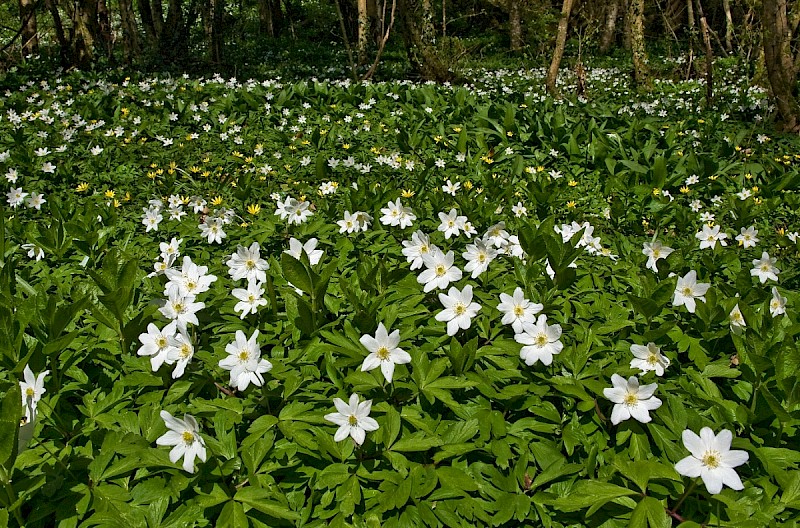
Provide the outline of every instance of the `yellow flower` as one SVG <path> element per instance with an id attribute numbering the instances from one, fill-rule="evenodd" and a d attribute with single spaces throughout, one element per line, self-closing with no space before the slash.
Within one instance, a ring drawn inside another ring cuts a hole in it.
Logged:
<path id="1" fill-rule="evenodd" d="M 250 163 L 252 163 L 254 158 L 251 156 L 249 156 L 245 158 L 245 162 Z"/>
<path id="2" fill-rule="evenodd" d="M 247 228 L 249 225 L 249 223 L 247 222 L 242 222 L 238 225 L 243 228 Z"/>
<path id="3" fill-rule="evenodd" d="M 653 196 L 657 196 L 661 193 L 660 189 L 656 188 L 653 188 L 652 192 Z"/>
<path id="4" fill-rule="evenodd" d="M 437 143 L 441 142 L 443 138 L 442 137 L 441 135 L 437 135 L 434 137 L 434 141 Z"/>
<path id="5" fill-rule="evenodd" d="M 754 197 L 753 200 L 755 205 L 759 205 L 764 201 L 759 197 Z"/>
<path id="6" fill-rule="evenodd" d="M 758 193 L 760 189 L 759 188 L 758 186 L 753 186 L 751 190 L 752 190 L 753 193 Z"/>
<path id="7" fill-rule="evenodd" d="M 574 180 L 570 180 L 568 183 L 568 186 L 573 187 L 577 186 L 578 184 L 578 182 Z"/>
<path id="8" fill-rule="evenodd" d="M 709 180 L 713 181 L 717 180 L 719 176 L 715 174 L 716 175 L 709 176 Z"/>
<path id="9" fill-rule="evenodd" d="M 684 186 L 680 188 L 680 192 L 684 194 L 688 194 L 690 191 L 689 187 L 685 186 Z"/>
<path id="10" fill-rule="evenodd" d="M 208 171 L 203 171 L 201 175 L 202 177 L 207 178 L 210 176 L 210 172 Z"/>
<path id="11" fill-rule="evenodd" d="M 477 189 L 476 187 L 476 193 L 478 194 L 482 194 L 483 190 L 483 188 L 482 187 L 478 187 Z"/>
<path id="12" fill-rule="evenodd" d="M 414 196 L 415 194 L 416 193 L 412 190 L 408 189 L 404 189 L 403 191 L 402 189 L 402 197 L 406 198 L 410 198 Z"/>
<path id="13" fill-rule="evenodd" d="M 537 165 L 536 170 L 538 172 L 544 172 L 545 169 L 544 166 L 540 166 L 542 165 L 538 166 Z"/>
<path id="14" fill-rule="evenodd" d="M 344 143 L 342 146 L 342 148 L 346 150 L 350 148 L 350 144 L 348 143 Z"/>
<path id="15" fill-rule="evenodd" d="M 221 196 L 219 195 L 213 198 L 212 197 L 211 204 L 213 206 L 218 206 L 222 204 L 223 202 L 223 200 Z"/>
<path id="16" fill-rule="evenodd" d="M 459 133 L 462 131 L 462 127 L 453 127 L 454 132 Z"/>
<path id="17" fill-rule="evenodd" d="M 249 204 L 247 208 L 247 212 L 250 214 L 254 216 L 259 214 L 262 207 L 258 204 Z"/>
<path id="18" fill-rule="evenodd" d="M 119 208 L 121 205 L 120 201 L 116 199 L 113 200 L 113 205 L 115 208 Z"/>
<path id="19" fill-rule="evenodd" d="M 464 184 L 465 189 L 470 190 L 472 189 L 473 185 L 471 181 L 467 180 Z"/>
<path id="20" fill-rule="evenodd" d="M 299 201 L 302 202 L 306 200 L 306 195 L 304 194 L 299 196 Z"/>
<path id="21" fill-rule="evenodd" d="M 201 172 L 201 171 L 200 167 L 196 166 L 191 166 L 189 170 L 193 173 L 197 173 Z"/>
<path id="22" fill-rule="evenodd" d="M 109 199 L 114 198 L 115 195 L 115 191 L 113 190 L 107 190 L 104 192 L 104 196 Z"/>
<path id="23" fill-rule="evenodd" d="M 77 192 L 85 192 L 89 190 L 89 185 L 87 182 L 83 182 L 79 184 L 78 183 L 77 189 L 76 187 Z"/>
<path id="24" fill-rule="evenodd" d="M 310 145 L 310 141 L 308 140 L 305 140 L 301 141 L 301 144 L 305 146 L 306 145 Z"/>
<path id="25" fill-rule="evenodd" d="M 127 202 L 131 200 L 131 197 L 130 192 L 126 192 L 123 198 L 123 201 Z"/>
<path id="26" fill-rule="evenodd" d="M 210 157 L 204 157 L 202 160 L 203 163 L 209 163 L 210 161 Z"/>
<path id="27" fill-rule="evenodd" d="M 568 208 L 575 208 L 576 206 L 576 202 L 574 201 L 568 201 L 566 205 L 567 205 Z"/>
<path id="28" fill-rule="evenodd" d="M 513 137 L 514 134 L 513 131 L 507 131 L 506 133 L 507 137 Z"/>
<path id="29" fill-rule="evenodd" d="M 237 157 L 243 157 L 243 153 L 242 155 L 239 151 L 233 151 L 232 154 L 232 156 Z"/>
<path id="30" fill-rule="evenodd" d="M 750 173 L 746 173 L 745 175 L 745 179 L 749 180 L 752 179 L 752 174 Z"/>
<path id="31" fill-rule="evenodd" d="M 780 227 L 776 229 L 777 234 L 781 236 L 783 236 L 785 233 L 785 229 L 784 227 Z"/>

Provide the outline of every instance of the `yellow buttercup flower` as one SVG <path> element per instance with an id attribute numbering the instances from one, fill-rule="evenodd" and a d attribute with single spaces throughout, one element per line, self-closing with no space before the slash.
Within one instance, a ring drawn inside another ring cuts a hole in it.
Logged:
<path id="1" fill-rule="evenodd" d="M 261 209 L 261 208 L 260 204 L 249 204 L 247 208 L 247 212 L 252 215 L 254 216 L 259 214 Z"/>
<path id="2" fill-rule="evenodd" d="M 658 196 L 661 192 L 662 191 L 658 188 L 653 188 L 652 192 L 653 196 Z"/>
<path id="3" fill-rule="evenodd" d="M 473 185 L 473 184 L 471 181 L 467 180 L 464 184 L 465 189 L 470 190 L 472 189 Z"/>
<path id="4" fill-rule="evenodd" d="M 104 192 L 104 196 L 109 199 L 114 198 L 115 194 L 115 191 L 109 189 Z"/>
<path id="5" fill-rule="evenodd" d="M 211 204 L 213 206 L 218 206 L 222 204 L 223 202 L 223 200 L 221 196 L 219 195 L 213 198 L 212 197 Z"/>
<path id="6" fill-rule="evenodd" d="M 410 198 L 414 196 L 415 194 L 416 193 L 412 190 L 408 189 L 403 189 L 401 195 L 405 198 Z"/>
<path id="7" fill-rule="evenodd" d="M 576 202 L 574 201 L 568 201 L 566 205 L 567 205 L 568 208 L 575 208 L 576 206 Z"/>
<path id="8" fill-rule="evenodd" d="M 89 190 L 89 185 L 87 182 L 83 182 L 79 184 L 78 183 L 77 189 L 76 187 L 77 192 L 85 192 Z"/>
<path id="9" fill-rule="evenodd" d="M 578 184 L 578 182 L 574 180 L 570 180 L 568 183 L 568 186 L 573 187 L 577 186 Z"/>
<path id="10" fill-rule="evenodd" d="M 690 191 L 689 187 L 685 186 L 684 186 L 680 188 L 680 192 L 684 194 L 688 194 Z"/>

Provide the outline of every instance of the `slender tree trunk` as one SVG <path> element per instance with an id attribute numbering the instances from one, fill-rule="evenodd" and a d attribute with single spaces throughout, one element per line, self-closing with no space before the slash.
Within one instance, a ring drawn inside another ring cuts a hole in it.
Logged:
<path id="1" fill-rule="evenodd" d="M 646 54 L 644 36 L 644 0 L 631 0 L 629 5 L 628 16 L 630 20 L 629 28 L 630 32 L 631 49 L 633 58 L 633 74 L 634 82 L 639 86 L 646 86 L 648 82 L 647 56 Z"/>
<path id="2" fill-rule="evenodd" d="M 723 7 L 725 14 L 726 21 L 725 42 L 726 49 L 730 54 L 733 50 L 734 30 L 733 20 L 730 3 L 730 0 L 723 0 Z"/>
<path id="3" fill-rule="evenodd" d="M 560 64 L 565 48 L 569 19 L 573 4 L 573 0 L 563 0 L 561 15 L 559 20 L 555 45 L 553 56 L 547 73 L 546 82 L 547 91 L 551 96 L 556 97 L 558 93 L 556 85 Z"/>
<path id="4" fill-rule="evenodd" d="M 787 0 L 763 0 L 762 27 L 762 37 L 766 69 L 775 102 L 778 110 L 780 125 L 784 130 L 795 132 L 800 131 L 800 109 L 796 97 L 796 71 L 793 63 L 791 49 L 791 35 L 789 31 L 787 12 Z"/>
<path id="5" fill-rule="evenodd" d="M 62 21 L 55 0 L 45 0 L 45 5 L 53 19 L 53 25 L 57 40 L 59 45 L 59 49 L 61 64 L 64 67 L 71 65 L 70 52 L 70 46 L 64 30 Z"/>
<path id="6" fill-rule="evenodd" d="M 701 31 L 705 48 L 706 76 L 706 101 L 708 106 L 712 105 L 713 99 L 713 52 L 710 39 L 710 32 L 702 6 L 701 0 L 695 0 L 697 3 L 697 10 L 700 20 Z"/>
<path id="7" fill-rule="evenodd" d="M 162 0 L 144 0 L 147 1 L 152 1 L 153 24 L 158 35 L 161 36 L 163 33 L 165 21 L 164 21 Z M 171 0 L 170 1 L 171 6 Z"/>
<path id="8" fill-rule="evenodd" d="M 512 51 L 518 51 L 522 49 L 523 45 L 522 30 L 521 11 L 520 0 L 508 0 L 509 20 L 510 46 Z"/>
<path id="9" fill-rule="evenodd" d="M 140 16 L 144 30 L 147 44 L 151 51 L 157 49 L 159 37 L 159 32 L 156 28 L 156 22 L 150 0 L 138 0 L 137 2 Z M 158 28 L 161 26 L 161 20 L 159 20 Z M 155 1 L 160 3 L 160 0 Z"/>
<path id="10" fill-rule="evenodd" d="M 106 0 L 97 0 L 97 30 L 98 35 L 101 40 L 107 56 L 111 60 L 113 57 L 114 37 L 111 26 L 110 14 L 107 5 Z"/>
<path id="11" fill-rule="evenodd" d="M 413 70 L 424 79 L 433 80 L 440 82 L 455 80 L 456 76 L 442 61 L 438 55 L 435 46 L 435 34 L 432 24 L 431 1 L 427 0 L 398 0 L 398 11 L 400 15 L 401 29 L 408 56 Z"/>
<path id="12" fill-rule="evenodd" d="M 22 37 L 22 52 L 24 56 L 37 55 L 39 46 L 37 28 L 37 20 L 35 10 L 35 0 L 19 0 L 20 17 L 22 26 L 21 39 Z"/>
<path id="13" fill-rule="evenodd" d="M 357 0 L 357 56 L 358 64 L 361 65 L 365 64 L 367 60 L 367 52 L 370 38 L 370 19 L 368 9 L 367 0 Z"/>
<path id="14" fill-rule="evenodd" d="M 447 19 L 446 4 L 446 0 L 442 0 L 442 35 L 444 38 L 447 34 L 446 29 L 447 31 Z"/>
<path id="15" fill-rule="evenodd" d="M 259 16 L 259 29 L 261 34 L 269 36 L 271 38 L 275 38 L 275 32 L 271 8 L 269 0 L 258 0 Z"/>
<path id="16" fill-rule="evenodd" d="M 219 64 L 223 62 L 223 32 L 224 10 L 224 0 L 211 0 L 212 29 L 211 34 L 211 40 L 210 44 L 211 52 L 210 56 L 212 63 Z"/>
<path id="17" fill-rule="evenodd" d="M 71 44 L 72 50 L 71 56 L 75 66 L 82 69 L 90 66 L 94 59 L 94 50 L 97 20 L 97 6 L 96 1 L 90 0 L 76 0 L 72 14 L 72 40 Z"/>
<path id="18" fill-rule="evenodd" d="M 612 0 L 607 6 L 606 16 L 600 43 L 600 53 L 607 54 L 610 50 L 615 39 L 616 27 L 619 9 L 619 4 L 620 0 Z"/>
<path id="19" fill-rule="evenodd" d="M 130 63 L 140 54 L 140 48 L 138 30 L 135 16 L 133 12 L 132 4 L 132 0 L 119 0 L 120 19 L 121 23 L 123 40 L 123 55 L 126 63 Z"/>

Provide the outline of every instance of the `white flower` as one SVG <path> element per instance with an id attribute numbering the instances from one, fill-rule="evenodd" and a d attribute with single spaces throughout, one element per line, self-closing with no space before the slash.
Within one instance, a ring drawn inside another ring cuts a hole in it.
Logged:
<path id="1" fill-rule="evenodd" d="M 501 320 L 501 324 L 511 324 L 515 334 L 522 332 L 524 323 L 534 324 L 536 321 L 536 315 L 543 309 L 543 305 L 538 303 L 533 303 L 525 298 L 523 290 L 518 286 L 513 292 L 513 296 L 503 293 L 500 294 L 501 303 L 496 307 L 504 314 Z"/>
<path id="2" fill-rule="evenodd" d="M 222 239 L 227 236 L 222 227 L 222 220 L 207 218 L 205 222 L 198 225 L 201 232 L 201 236 L 207 237 L 209 243 L 222 243 Z"/>
<path id="3" fill-rule="evenodd" d="M 770 312 L 773 317 L 781 314 L 785 314 L 785 308 L 787 300 L 786 298 L 781 296 L 776 287 L 772 287 L 772 293 L 773 297 L 770 301 Z"/>
<path id="4" fill-rule="evenodd" d="M 268 262 L 260 257 L 260 247 L 258 242 L 253 242 L 248 249 L 238 245 L 236 253 L 232 254 L 226 263 L 229 269 L 229 273 L 233 280 L 247 279 L 249 281 L 266 282 L 266 272 L 269 268 Z"/>
<path id="5" fill-rule="evenodd" d="M 466 246 L 466 252 L 462 253 L 462 257 L 467 261 L 465 268 L 465 272 L 471 272 L 471 277 L 474 279 L 487 270 L 490 263 L 498 254 L 494 248 L 488 247 L 485 241 L 478 239 L 472 244 Z"/>
<path id="6" fill-rule="evenodd" d="M 399 348 L 400 336 L 399 330 L 395 330 L 390 335 L 381 321 L 377 329 L 375 336 L 363 335 L 360 339 L 361 344 L 371 352 L 365 359 L 361 368 L 362 371 L 369 371 L 374 369 L 380 367 L 386 381 L 391 383 L 395 366 L 395 364 L 405 364 L 411 362 L 411 356 L 406 352 Z"/>
<path id="7" fill-rule="evenodd" d="M 459 216 L 455 208 L 452 208 L 448 214 L 439 211 L 438 215 L 441 223 L 437 230 L 444 233 L 446 239 L 448 239 L 452 236 L 458 236 L 467 219 L 467 216 Z"/>
<path id="8" fill-rule="evenodd" d="M 165 275 L 169 279 L 165 286 L 164 295 L 170 295 L 171 292 L 176 292 L 181 296 L 186 297 L 191 296 L 193 297 L 210 289 L 211 284 L 217 280 L 216 276 L 207 273 L 209 267 L 205 266 L 199 266 L 193 262 L 189 256 L 184 256 L 182 267 L 178 270 L 169 268 L 164 270 Z"/>
<path id="9" fill-rule="evenodd" d="M 173 237 L 169 243 L 161 242 L 159 245 L 161 259 L 165 262 L 172 262 L 180 256 L 180 245 L 183 241 L 183 239 L 177 239 Z"/>
<path id="10" fill-rule="evenodd" d="M 287 217 L 288 224 L 302 224 L 314 213 L 309 209 L 310 203 L 306 201 L 298 201 L 293 199 L 287 198 L 287 201 L 291 200 L 290 205 L 286 207 Z"/>
<path id="11" fill-rule="evenodd" d="M 629 347 L 635 358 L 630 361 L 630 368 L 638 368 L 644 373 L 650 371 L 654 371 L 657 376 L 662 376 L 670 363 L 670 360 L 662 354 L 659 347 L 654 342 L 649 342 L 646 346 L 633 344 Z"/>
<path id="12" fill-rule="evenodd" d="M 484 237 L 489 239 L 496 248 L 502 248 L 508 244 L 510 235 L 505 229 L 505 222 L 499 222 L 488 229 Z"/>
<path id="13" fill-rule="evenodd" d="M 697 283 L 697 274 L 695 270 L 691 270 L 683 277 L 678 278 L 672 302 L 675 307 L 685 305 L 687 309 L 690 313 L 694 313 L 696 308 L 696 300 L 698 299 L 705 302 L 705 294 L 710 287 L 710 283 Z"/>
<path id="14" fill-rule="evenodd" d="M 386 208 L 382 208 L 381 211 L 383 215 L 380 220 L 383 225 L 398 226 L 402 229 L 411 226 L 416 217 L 411 208 L 402 206 L 400 199 L 398 197 L 395 202 L 389 202 Z"/>
<path id="15" fill-rule="evenodd" d="M 675 466 L 676 471 L 682 475 L 692 478 L 701 477 L 709 493 L 714 494 L 720 493 L 724 484 L 735 490 L 742 490 L 744 487 L 739 476 L 733 468 L 740 466 L 748 461 L 749 455 L 746 451 L 738 450 L 731 450 L 732 435 L 731 431 L 724 429 L 716 436 L 709 427 L 702 427 L 699 436 L 688 429 L 683 432 L 682 437 L 684 446 L 690 451 L 691 455 L 679 461 Z"/>
<path id="16" fill-rule="evenodd" d="M 255 330 L 248 340 L 242 330 L 237 330 L 234 342 L 227 345 L 225 350 L 230 355 L 219 362 L 219 366 L 230 371 L 230 385 L 235 387 L 240 391 L 245 390 L 251 382 L 257 386 L 262 386 L 264 382 L 263 374 L 272 369 L 272 365 L 268 360 L 261 358 L 260 347 L 257 342 L 259 331 Z"/>
<path id="17" fill-rule="evenodd" d="M 158 310 L 167 318 L 176 321 L 179 329 L 185 329 L 188 323 L 196 325 L 199 324 L 197 319 L 196 312 L 204 308 L 205 304 L 201 302 L 195 302 L 195 297 L 190 295 L 185 297 L 180 295 L 178 291 L 174 290 L 168 294 L 168 298 L 163 306 Z"/>
<path id="18" fill-rule="evenodd" d="M 416 231 L 412 236 L 412 241 L 402 241 L 403 248 L 401 253 L 406 256 L 407 260 L 411 265 L 410 270 L 421 268 L 424 262 L 424 257 L 438 248 L 430 244 L 429 236 L 421 231 Z"/>
<path id="19" fill-rule="evenodd" d="M 456 196 L 457 191 L 459 190 L 461 186 L 460 182 L 452 183 L 450 179 L 448 179 L 442 189 L 444 192 L 453 196 Z"/>
<path id="20" fill-rule="evenodd" d="M 324 419 L 340 426 L 334 436 L 334 440 L 338 442 L 350 436 L 357 445 L 362 445 L 365 439 L 366 432 L 378 430 L 379 426 L 375 420 L 369 417 L 370 409 L 371 411 L 372 400 L 367 400 L 363 402 L 359 402 L 360 397 L 356 394 L 352 394 L 349 400 L 349 404 L 338 398 L 334 398 L 333 402 L 338 412 L 326 414 Z"/>
<path id="21" fill-rule="evenodd" d="M 186 413 L 183 420 L 173 417 L 169 412 L 162 410 L 160 415 L 169 430 L 155 441 L 158 446 L 174 446 L 169 455 L 170 460 L 173 464 L 183 457 L 183 469 L 190 473 L 194 473 L 194 462 L 195 456 L 205 463 L 206 459 L 206 450 L 204 442 L 199 433 L 199 426 L 195 418 Z"/>
<path id="22" fill-rule="evenodd" d="M 152 370 L 157 371 L 168 359 L 173 350 L 177 347 L 179 343 L 175 337 L 177 330 L 177 326 L 175 322 L 171 322 L 163 330 L 159 330 L 155 324 L 150 323 L 147 328 L 147 332 L 139 334 L 139 341 L 143 344 L 136 353 L 141 356 L 152 356 L 150 359 Z"/>
<path id="23" fill-rule="evenodd" d="M 743 315 L 737 303 L 731 311 L 729 315 L 731 329 L 735 331 L 739 331 L 747 326 Z"/>
<path id="24" fill-rule="evenodd" d="M 546 315 L 541 314 L 535 323 L 523 323 L 523 330 L 515 335 L 515 341 L 524 345 L 520 351 L 520 356 L 525 362 L 529 366 L 541 361 L 544 365 L 551 365 L 554 355 L 559 354 L 563 348 L 563 344 L 560 340 L 562 330 L 560 324 L 548 325 Z"/>
<path id="25" fill-rule="evenodd" d="M 468 329 L 471 325 L 471 320 L 481 308 L 479 304 L 472 302 L 473 294 L 471 285 L 467 285 L 460 291 L 454 287 L 449 288 L 448 294 L 439 293 L 439 300 L 445 308 L 435 316 L 436 321 L 447 322 L 447 334 L 451 336 L 455 335 L 459 329 Z"/>
<path id="26" fill-rule="evenodd" d="M 658 384 L 640 385 L 637 377 L 631 376 L 628 380 L 615 373 L 612 377 L 613 388 L 607 388 L 603 390 L 604 396 L 615 404 L 611 416 L 611 422 L 615 425 L 632 417 L 643 424 L 651 421 L 649 411 L 659 408 L 662 404 L 661 400 L 653 396 Z"/>
<path id="27" fill-rule="evenodd" d="M 735 237 L 735 238 L 743 248 L 748 248 L 755 247 L 759 240 L 757 237 L 758 231 L 752 226 L 747 228 L 741 228 L 740 234 Z"/>
<path id="28" fill-rule="evenodd" d="M 248 315 L 257 313 L 258 307 L 268 305 L 267 301 L 263 298 L 264 290 L 260 282 L 250 281 L 246 289 L 237 288 L 232 291 L 232 295 L 240 301 L 233 307 L 236 313 L 241 312 L 240 318 L 243 319 Z"/>
<path id="29" fill-rule="evenodd" d="M 776 259 L 770 258 L 767 252 L 762 252 L 762 256 L 761 259 L 756 259 L 752 261 L 754 268 L 750 270 L 750 275 L 758 277 L 762 285 L 768 280 L 773 280 L 777 281 L 780 271 L 776 266 L 775 268 Z"/>
<path id="30" fill-rule="evenodd" d="M 346 233 L 350 234 L 359 230 L 359 225 L 357 215 L 357 213 L 351 214 L 347 209 L 344 213 L 344 217 L 342 220 L 338 220 L 337 223 L 340 227 L 339 232 L 341 234 Z"/>
<path id="31" fill-rule="evenodd" d="M 27 256 L 32 259 L 36 259 L 34 260 L 39 261 L 45 256 L 43 249 L 35 245 L 30 243 L 25 243 L 27 244 L 22 244 L 21 248 L 24 250 L 27 250 Z"/>
<path id="32" fill-rule="evenodd" d="M 302 244 L 297 238 L 292 237 L 289 241 L 289 249 L 284 251 L 284 253 L 288 254 L 298 260 L 300 260 L 303 252 L 308 256 L 309 262 L 312 266 L 318 264 L 324 253 L 323 250 L 315 249 L 318 241 L 315 237 Z"/>
<path id="33" fill-rule="evenodd" d="M 19 188 L 12 188 L 7 194 L 7 202 L 11 207 L 15 208 L 22 204 L 26 196 L 28 196 L 28 193 L 24 192 L 21 187 Z"/>
<path id="34" fill-rule="evenodd" d="M 40 193 L 33 192 L 25 201 L 27 208 L 34 208 L 37 210 L 41 210 L 41 207 L 46 201 L 43 194 L 38 194 Z"/>
<path id="35" fill-rule="evenodd" d="M 154 231 L 158 230 L 159 223 L 163 220 L 163 217 L 157 209 L 146 209 L 144 217 L 142 221 L 143 224 L 146 228 L 146 232 Z"/>
<path id="36" fill-rule="evenodd" d="M 655 272 L 658 272 L 657 265 L 657 261 L 660 259 L 665 259 L 675 250 L 667 246 L 664 246 L 660 241 L 656 240 L 651 243 L 644 242 L 642 253 L 649 258 L 645 266 Z"/>
<path id="37" fill-rule="evenodd" d="M 727 233 L 721 232 L 719 224 L 712 227 L 705 223 L 701 232 L 696 233 L 695 237 L 700 241 L 700 249 L 711 248 L 715 248 L 717 241 L 723 246 L 727 246 L 727 242 L 724 240 L 728 237 Z"/>
<path id="38" fill-rule="evenodd" d="M 176 364 L 174 371 L 173 369 L 172 378 L 175 379 L 180 378 L 184 373 L 186 367 L 193 357 L 194 353 L 194 347 L 186 331 L 178 326 L 178 332 L 175 336 L 175 346 L 169 351 L 166 362 L 169 364 Z"/>
<path id="39" fill-rule="evenodd" d="M 25 411 L 26 423 L 30 423 L 36 420 L 36 410 L 37 404 L 42 397 L 46 390 L 44 386 L 44 378 L 49 374 L 49 370 L 45 370 L 37 375 L 34 375 L 29 365 L 26 366 L 23 372 L 24 381 L 19 382 L 22 400 L 22 405 Z"/>
<path id="40" fill-rule="evenodd" d="M 516 205 L 512 206 L 512 211 L 515 215 L 517 217 L 522 217 L 527 216 L 527 208 L 521 203 L 523 202 L 518 202 Z"/>
<path id="41" fill-rule="evenodd" d="M 426 268 L 417 278 L 418 283 L 425 285 L 423 289 L 426 293 L 436 289 L 444 289 L 452 282 L 460 280 L 462 276 L 462 271 L 457 267 L 453 265 L 454 261 L 454 254 L 452 250 L 445 254 L 438 247 L 432 252 L 422 257 Z"/>

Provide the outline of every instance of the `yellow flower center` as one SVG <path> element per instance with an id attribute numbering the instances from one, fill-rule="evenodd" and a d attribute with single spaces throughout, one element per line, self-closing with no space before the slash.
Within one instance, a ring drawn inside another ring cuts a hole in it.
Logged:
<path id="1" fill-rule="evenodd" d="M 462 314 L 466 313 L 467 308 L 464 304 L 459 302 L 455 305 L 453 309 L 456 315 L 459 316 L 464 315 Z"/>
<path id="2" fill-rule="evenodd" d="M 242 361 L 247 361 L 249 358 L 249 352 L 246 350 L 241 350 L 238 355 L 239 359 Z"/>
<path id="3" fill-rule="evenodd" d="M 251 259 L 248 259 L 245 263 L 245 267 L 249 270 L 251 270 L 255 268 L 256 266 L 255 261 Z"/>
<path id="4" fill-rule="evenodd" d="M 195 440 L 194 434 L 192 432 L 188 431 L 184 431 L 182 434 L 182 440 L 187 444 L 192 444 Z"/>
<path id="5" fill-rule="evenodd" d="M 33 388 L 29 387 L 26 390 L 26 396 L 30 397 L 34 397 L 35 396 L 35 392 Z"/>
<path id="6" fill-rule="evenodd" d="M 632 406 L 637 404 L 639 400 L 637 394 L 629 392 L 627 392 L 624 398 L 624 404 L 628 406 Z"/>
<path id="7" fill-rule="evenodd" d="M 710 469 L 715 469 L 720 466 L 721 462 L 721 455 L 718 451 L 709 450 L 704 453 L 701 461 L 704 465 Z"/>
<path id="8" fill-rule="evenodd" d="M 185 359 L 190 357 L 192 354 L 192 350 L 189 344 L 185 343 L 181 345 L 180 350 L 180 356 Z"/>
<path id="9" fill-rule="evenodd" d="M 515 306 L 513 311 L 514 315 L 518 317 L 522 317 L 525 314 L 523 306 L 518 305 L 516 306 Z"/>
<path id="10" fill-rule="evenodd" d="M 355 426 L 358 424 L 358 420 L 356 416 L 354 415 L 350 415 L 348 418 L 348 422 L 350 426 Z"/>
<path id="11" fill-rule="evenodd" d="M 534 341 L 536 345 L 541 347 L 547 344 L 548 340 L 547 336 L 543 333 L 538 333 L 535 337 Z"/>
<path id="12" fill-rule="evenodd" d="M 654 365 L 658 362 L 658 358 L 656 354 L 652 353 L 648 355 L 647 360 L 646 360 L 648 364 L 653 365 Z"/>
<path id="13" fill-rule="evenodd" d="M 438 264 L 437 266 L 436 264 L 435 270 L 437 277 L 440 277 L 445 275 L 447 271 L 446 267 L 442 264 Z"/>
<path id="14" fill-rule="evenodd" d="M 692 296 L 692 288 L 690 287 L 684 287 L 681 291 L 684 296 Z"/>
<path id="15" fill-rule="evenodd" d="M 381 360 L 384 361 L 389 359 L 389 351 L 387 347 L 383 346 L 380 346 L 376 352 L 377 357 Z"/>

